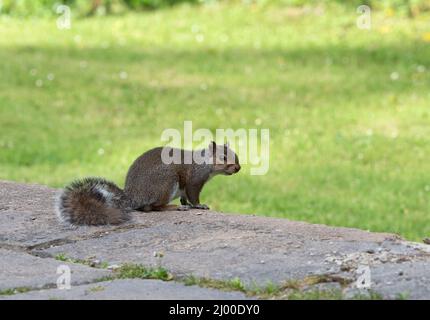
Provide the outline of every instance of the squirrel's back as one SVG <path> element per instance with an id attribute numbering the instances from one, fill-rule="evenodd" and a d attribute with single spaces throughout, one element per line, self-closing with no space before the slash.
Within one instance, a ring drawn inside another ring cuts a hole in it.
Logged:
<path id="1" fill-rule="evenodd" d="M 57 214 L 60 220 L 66 223 L 74 225 L 102 225 L 111 224 L 113 225 L 122 223 L 130 219 L 129 212 L 129 202 L 126 196 L 122 190 L 112 182 L 106 180 L 102 178 L 95 178 L 91 177 L 80 180 L 76 180 L 69 185 L 65 187 L 60 195 L 56 204 L 56 208 Z"/>

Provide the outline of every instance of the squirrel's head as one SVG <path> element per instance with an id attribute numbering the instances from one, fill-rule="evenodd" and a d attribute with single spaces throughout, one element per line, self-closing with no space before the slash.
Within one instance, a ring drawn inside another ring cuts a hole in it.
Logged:
<path id="1" fill-rule="evenodd" d="M 229 148 L 228 144 L 218 145 L 213 141 L 209 145 L 208 150 L 209 148 L 209 153 L 213 162 L 214 173 L 227 175 L 231 175 L 238 172 L 241 168 L 238 157 L 233 150 Z"/>

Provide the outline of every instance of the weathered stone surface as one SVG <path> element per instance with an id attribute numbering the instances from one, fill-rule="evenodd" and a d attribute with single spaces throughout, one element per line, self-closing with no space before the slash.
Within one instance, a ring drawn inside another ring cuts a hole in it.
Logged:
<path id="1" fill-rule="evenodd" d="M 72 228 L 59 224 L 54 211 L 54 204 L 59 191 L 54 189 L 39 185 L 25 184 L 21 184 L 4 181 L 0 181 L 0 242 L 3 246 L 14 247 L 31 247 L 45 244 L 49 246 L 51 243 L 55 243 L 71 239 L 80 239 L 90 237 L 96 237 L 115 228 L 109 227 L 94 227 Z"/>
<path id="2" fill-rule="evenodd" d="M 109 271 L 92 268 L 83 265 L 71 263 L 67 263 L 49 258 L 42 258 L 36 257 L 24 252 L 19 252 L 2 249 L 0 249 L 0 291 L 8 289 L 23 288 L 43 288 L 56 286 L 57 280 L 61 274 L 57 274 L 57 268 L 62 265 L 66 265 L 70 268 L 71 274 L 71 285 L 94 282 L 93 281 L 109 274 Z"/>
<path id="3" fill-rule="evenodd" d="M 411 299 L 430 299 L 430 277 L 429 273 L 430 267 L 430 261 L 416 261 L 400 263 L 381 264 L 371 269 L 372 289 L 387 298 L 394 299 L 402 298 Z"/>
<path id="4" fill-rule="evenodd" d="M 82 227 L 75 229 L 62 227 L 55 218 L 52 204 L 56 191 L 45 187 L 34 185 L 22 185 L 6 182 L 0 184 L 0 208 L 0 247 L 13 249 L 14 245 L 45 257 L 51 257 L 61 253 L 71 258 L 87 260 L 94 259 L 114 264 L 121 264 L 127 262 L 141 263 L 145 265 L 162 265 L 177 276 L 191 275 L 225 280 L 238 277 L 248 284 L 256 283 L 262 286 L 268 282 L 282 283 L 287 280 L 305 278 L 312 275 L 327 276 L 353 288 L 358 275 L 356 270 L 363 265 L 370 267 L 373 286 L 387 297 L 406 292 L 413 298 L 430 298 L 428 291 L 422 288 L 430 286 L 430 278 L 424 272 L 430 262 L 430 246 L 407 242 L 392 234 L 374 233 L 348 228 L 342 228 L 247 215 L 229 215 L 208 211 L 193 210 L 186 212 L 170 211 L 166 212 L 134 213 L 133 221 L 117 228 L 109 227 Z M 409 267 L 408 278 L 396 277 L 396 269 Z"/>
<path id="5" fill-rule="evenodd" d="M 54 289 L 35 291 L 4 297 L 4 299 L 11 300 L 37 300 L 58 299 L 62 300 L 67 299 L 91 300 L 93 299 L 104 300 L 102 299 L 117 300 L 125 299 L 132 300 L 223 300 L 233 300 L 251 299 L 240 292 L 228 292 L 194 286 L 186 286 L 180 283 L 174 282 L 167 282 L 158 280 L 123 279 L 125 280 L 118 280 L 102 282 L 86 285 L 74 286 L 69 290 L 64 290 Z"/>
<path id="6" fill-rule="evenodd" d="M 127 231 L 120 234 L 111 234 L 101 238 L 88 240 L 47 249 L 48 254 L 64 253 L 69 256 L 84 259 L 94 255 L 98 259 L 112 263 L 132 262 L 152 265 L 160 263 L 177 275 L 192 274 L 196 276 L 227 280 L 237 276 L 249 284 L 255 283 L 263 285 L 269 282 L 281 283 L 291 279 L 300 279 L 310 275 L 336 274 L 347 268 L 351 273 L 350 277 L 354 279 L 354 273 L 359 265 L 377 266 L 383 263 L 396 263 L 406 261 L 428 261 L 428 254 L 420 250 L 408 247 L 400 242 L 391 239 L 380 242 L 338 240 L 306 239 L 299 235 L 281 231 L 269 233 L 262 232 L 258 229 L 251 232 L 242 230 L 237 226 L 219 229 L 201 228 L 183 223 L 169 225 L 167 224 L 154 228 Z M 163 258 L 155 258 L 153 252 L 163 252 Z M 368 260 L 362 256 L 372 256 Z M 430 285 L 430 277 L 426 283 Z M 366 252 L 376 252 L 370 255 Z"/>

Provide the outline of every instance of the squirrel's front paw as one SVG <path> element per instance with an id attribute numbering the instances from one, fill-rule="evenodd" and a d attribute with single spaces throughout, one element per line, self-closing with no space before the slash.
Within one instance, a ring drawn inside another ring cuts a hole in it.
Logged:
<path id="1" fill-rule="evenodd" d="M 193 208 L 196 209 L 209 210 L 209 207 L 205 204 L 196 204 L 198 205 L 193 205 Z"/>
<path id="2" fill-rule="evenodd" d="M 180 211 L 187 211 L 191 209 L 192 207 L 189 205 L 181 205 L 177 207 L 177 210 Z"/>

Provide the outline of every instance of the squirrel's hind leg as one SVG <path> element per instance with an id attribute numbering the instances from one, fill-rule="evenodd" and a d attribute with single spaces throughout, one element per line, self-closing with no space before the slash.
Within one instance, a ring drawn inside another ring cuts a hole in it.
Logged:
<path id="1" fill-rule="evenodd" d="M 146 205 L 138 208 L 136 211 L 146 212 L 155 211 L 174 211 L 179 210 L 178 208 L 183 206 L 174 205 L 170 205 L 154 206 Z M 190 206 L 187 207 L 191 208 Z"/>
<path id="2" fill-rule="evenodd" d="M 168 205 L 156 206 L 152 208 L 152 211 L 176 211 L 178 207 L 178 205 L 174 205 L 172 204 L 173 205 Z"/>
<path id="3" fill-rule="evenodd" d="M 153 209 L 151 205 L 145 205 L 143 206 L 142 206 L 138 208 L 135 209 L 136 211 L 147 212 L 153 211 Z"/>

